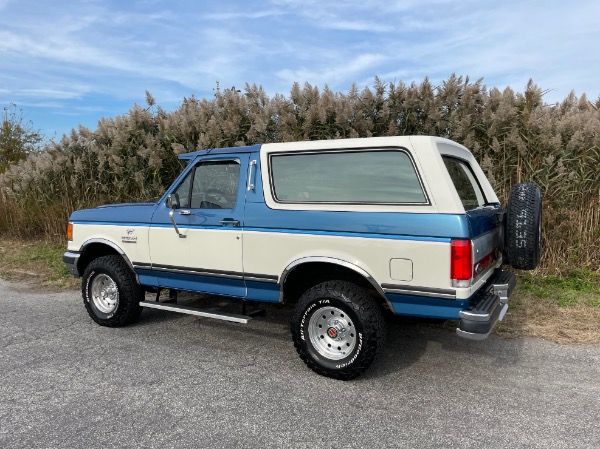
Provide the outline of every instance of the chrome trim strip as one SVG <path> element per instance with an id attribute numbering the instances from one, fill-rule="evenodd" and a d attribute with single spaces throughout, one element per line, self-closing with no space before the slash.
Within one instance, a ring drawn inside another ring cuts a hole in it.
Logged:
<path id="1" fill-rule="evenodd" d="M 447 299 L 456 299 L 456 291 L 451 289 L 444 289 L 420 287 L 405 285 L 385 284 L 380 285 L 385 293 L 396 294 L 400 294 Z"/>
<path id="2" fill-rule="evenodd" d="M 279 278 L 280 290 L 279 301 L 281 304 L 284 300 L 283 295 L 283 290 L 286 278 L 293 269 L 303 264 L 312 262 L 329 263 L 345 267 L 354 271 L 362 276 L 370 283 L 386 302 L 393 313 L 394 311 L 392 305 L 381 286 L 380 286 L 370 274 L 363 269 L 353 264 L 340 259 L 321 256 L 309 256 L 297 260 L 289 264 L 284 270 Z"/>
<path id="3" fill-rule="evenodd" d="M 417 291 L 413 290 L 399 289 L 389 289 L 387 288 L 383 291 L 388 294 L 408 295 L 415 296 L 426 297 L 443 299 L 456 300 L 456 294 L 447 294 L 427 292 Z"/>
<path id="4" fill-rule="evenodd" d="M 204 271 L 204 270 L 179 267 L 167 267 L 157 266 L 153 265 L 151 269 L 154 271 L 168 272 L 185 274 L 215 277 L 218 277 L 243 280 L 243 275 L 236 274 L 222 273 L 217 273 L 210 271 Z"/>
<path id="5" fill-rule="evenodd" d="M 164 272 L 169 272 L 185 274 L 234 279 L 243 280 L 249 280 L 270 283 L 277 283 L 277 276 L 264 274 L 235 272 L 225 271 L 211 270 L 200 268 L 185 267 L 166 265 L 152 264 L 139 262 L 135 262 L 133 267 L 140 269 L 146 269 Z"/>
<path id="6" fill-rule="evenodd" d="M 255 281 L 268 283 L 272 283 L 277 284 L 277 280 L 268 278 L 258 277 L 246 275 L 245 277 L 244 275 L 244 280 L 249 281 Z"/>
<path id="7" fill-rule="evenodd" d="M 132 262 L 134 268 L 151 268 L 151 263 L 137 262 Z"/>
<path id="8" fill-rule="evenodd" d="M 159 303 L 152 301 L 142 301 L 138 304 L 143 307 L 169 311 L 181 313 L 203 317 L 216 319 L 239 323 L 246 324 L 252 319 L 250 316 L 234 314 L 223 312 L 214 312 L 205 310 L 197 309 L 191 307 L 179 305 Z"/>
<path id="9" fill-rule="evenodd" d="M 135 270 L 133 265 L 123 250 L 117 245 L 113 242 L 109 240 L 102 238 L 94 238 L 87 240 L 81 245 L 80 252 L 83 253 L 86 247 L 94 243 L 99 243 L 104 244 L 112 248 L 118 252 L 122 256 L 124 260 L 132 271 L 133 271 L 136 278 L 136 281 L 139 285 L 139 278 Z"/>
<path id="10" fill-rule="evenodd" d="M 278 279 L 279 278 L 275 275 L 260 274 L 254 273 L 244 273 L 244 277 L 247 278 L 260 279 L 265 281 L 269 281 L 277 283 Z"/>

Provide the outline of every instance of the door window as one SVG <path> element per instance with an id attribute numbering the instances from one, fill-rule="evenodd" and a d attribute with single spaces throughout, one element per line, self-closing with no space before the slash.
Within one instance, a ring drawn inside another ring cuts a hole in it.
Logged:
<path id="1" fill-rule="evenodd" d="M 179 196 L 181 208 L 204 209 L 233 209 L 236 203 L 239 181 L 240 169 L 240 165 L 238 161 L 207 161 L 201 163 L 195 167 L 174 192 Z"/>

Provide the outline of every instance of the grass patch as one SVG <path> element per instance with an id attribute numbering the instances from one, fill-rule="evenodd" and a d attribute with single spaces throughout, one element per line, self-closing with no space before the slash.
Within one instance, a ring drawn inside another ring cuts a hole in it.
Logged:
<path id="1" fill-rule="evenodd" d="M 556 275 L 537 275 L 528 273 L 519 276 L 518 283 L 518 288 L 521 293 L 533 295 L 535 297 L 543 300 L 552 305 L 563 307 L 579 306 L 600 307 L 600 273 L 589 270 L 580 269 L 576 269 L 560 277 Z"/>
<path id="2" fill-rule="evenodd" d="M 66 249 L 66 244 L 47 241 L 23 241 L 11 239 L 0 239 L 0 276 L 5 279 L 12 280 L 27 280 L 37 284 L 62 287 L 69 287 L 75 284 L 72 277 L 66 269 L 62 260 L 62 256 Z"/>
<path id="3" fill-rule="evenodd" d="M 562 276 L 533 274 L 529 273 L 519 275 L 516 291 L 510 301 L 509 310 L 505 318 L 495 329 L 496 334 L 509 337 L 528 336 L 539 337 L 559 343 L 600 345 L 600 273 L 588 270 L 576 269 Z"/>

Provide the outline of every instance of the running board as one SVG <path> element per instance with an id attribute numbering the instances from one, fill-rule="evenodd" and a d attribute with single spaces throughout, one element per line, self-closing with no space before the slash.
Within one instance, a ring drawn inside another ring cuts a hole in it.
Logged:
<path id="1" fill-rule="evenodd" d="M 152 301 L 141 301 L 139 306 L 175 312 L 198 316 L 222 320 L 244 324 L 247 324 L 252 318 L 246 315 L 242 315 L 223 312 L 214 312 L 181 305 L 163 303 Z"/>

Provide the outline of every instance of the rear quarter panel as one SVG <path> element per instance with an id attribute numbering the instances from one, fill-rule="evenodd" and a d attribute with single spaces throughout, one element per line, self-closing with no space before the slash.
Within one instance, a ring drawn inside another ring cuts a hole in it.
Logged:
<path id="1" fill-rule="evenodd" d="M 250 192 L 246 209 L 244 227 L 244 271 L 249 272 L 281 276 L 285 269 L 296 260 L 312 257 L 326 257 L 350 263 L 369 273 L 378 283 L 442 289 L 450 289 L 450 238 L 468 238 L 470 232 L 463 207 L 457 195 L 448 186 L 447 181 L 452 187 L 434 138 L 416 139 L 415 144 L 409 137 L 387 137 L 381 138 L 315 142 L 302 142 L 262 145 L 256 176 L 261 180 L 255 187 L 261 191 Z M 287 204 L 277 203 L 272 195 L 268 170 L 269 157 L 271 153 L 307 150 L 364 148 L 368 140 L 368 148 L 398 147 L 410 152 L 431 204 L 417 206 L 393 205 Z M 410 261 L 402 264 L 402 279 L 392 277 L 391 261 L 399 259 Z M 410 276 L 403 275 L 410 269 Z"/>

